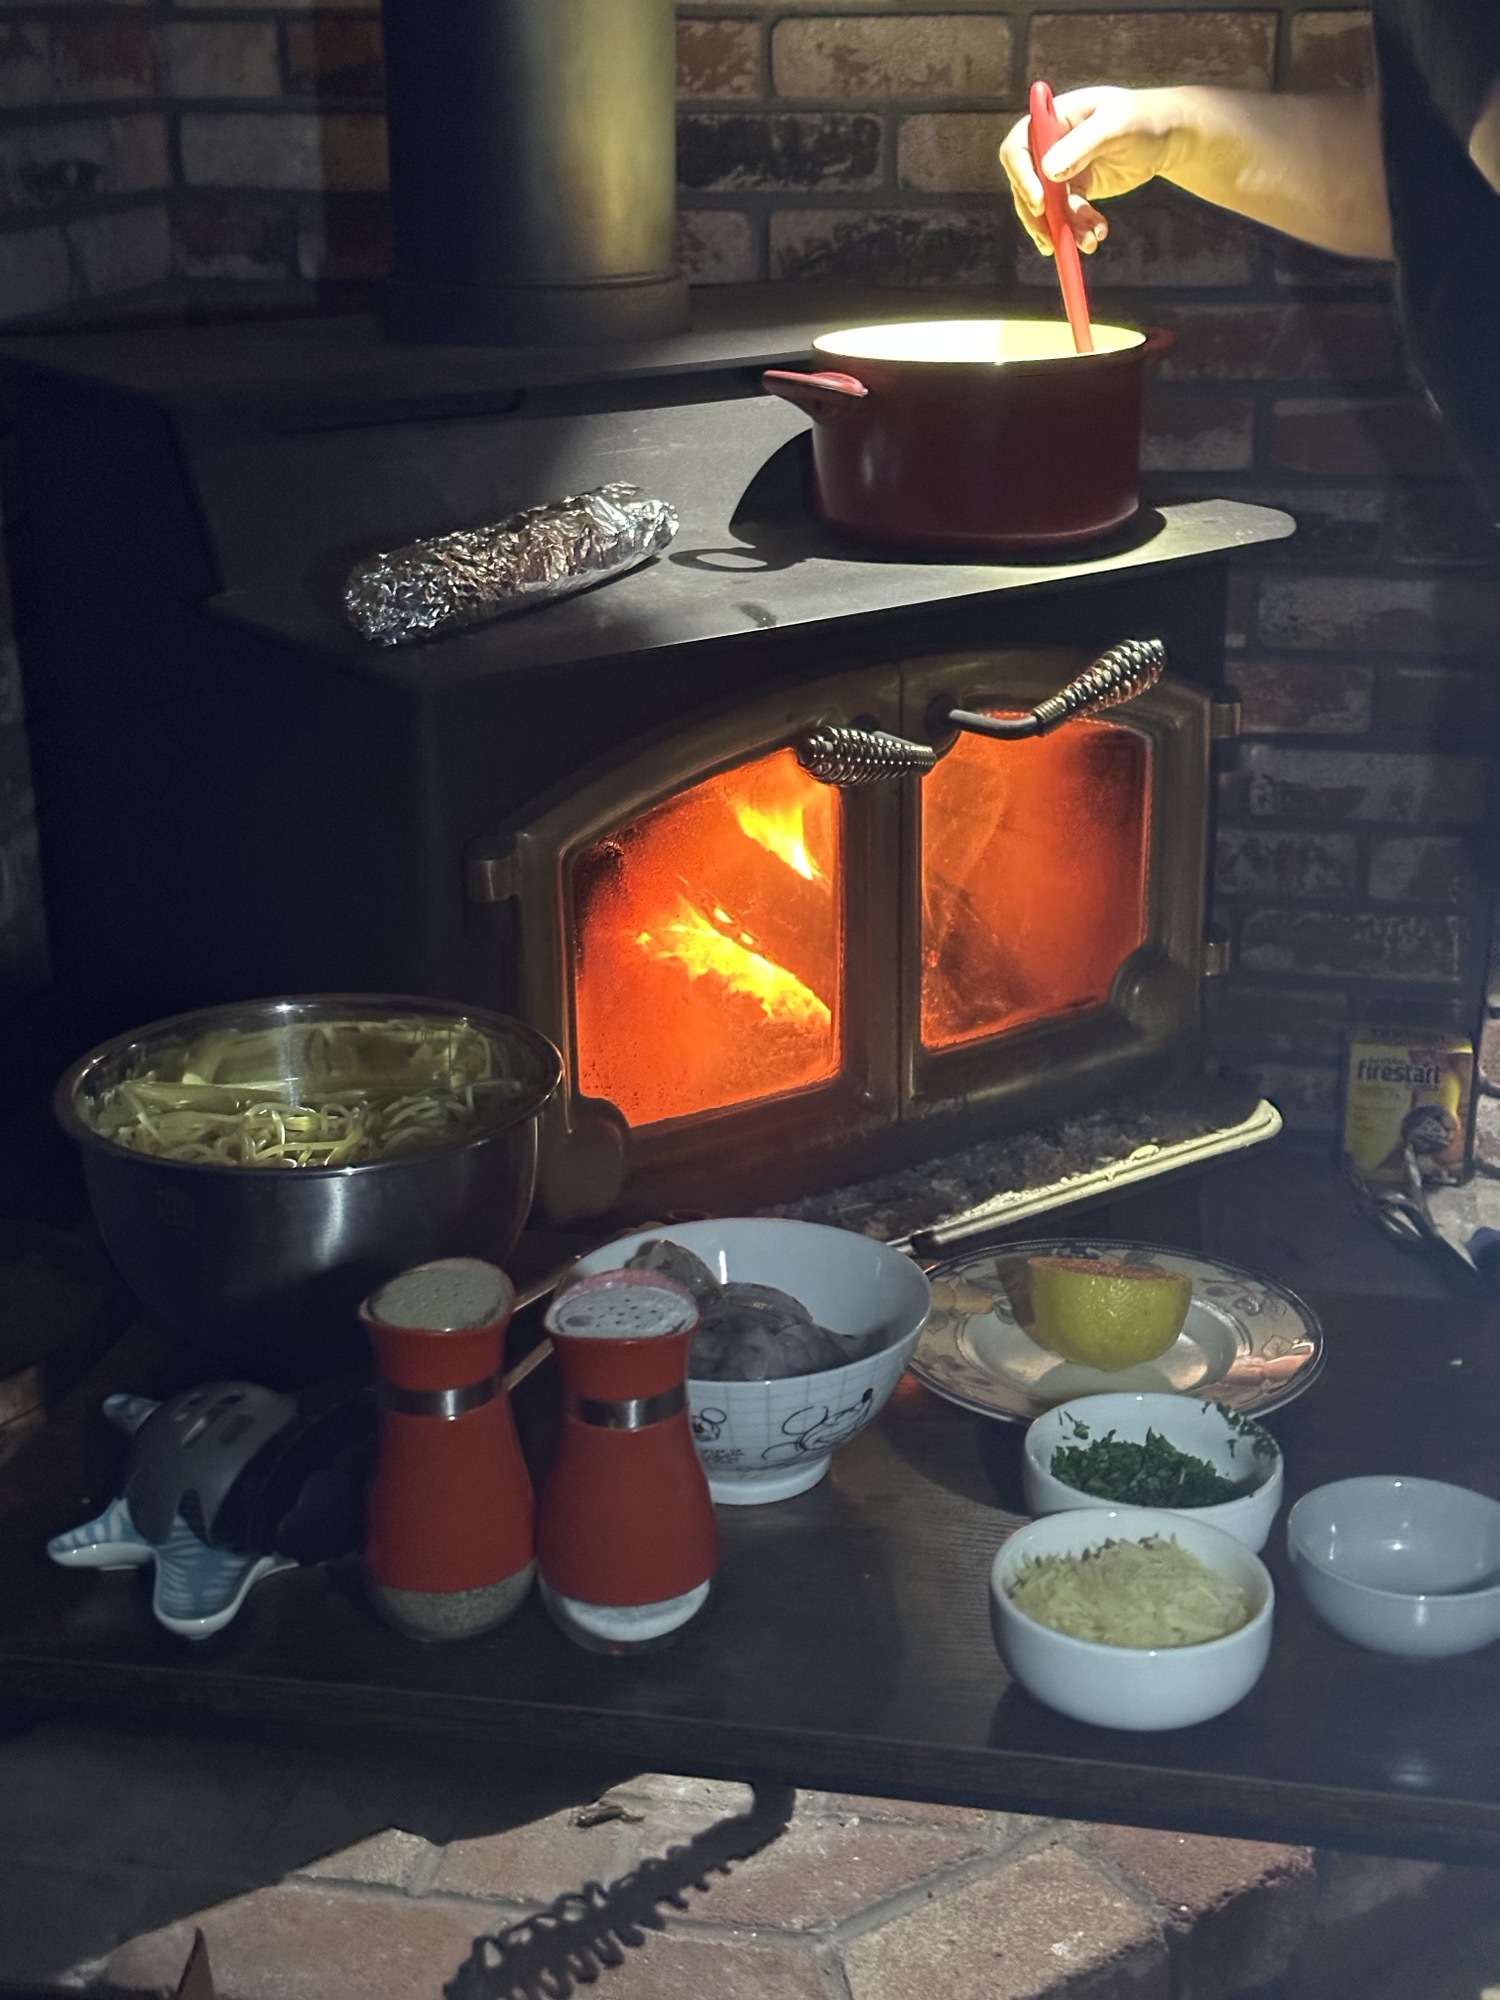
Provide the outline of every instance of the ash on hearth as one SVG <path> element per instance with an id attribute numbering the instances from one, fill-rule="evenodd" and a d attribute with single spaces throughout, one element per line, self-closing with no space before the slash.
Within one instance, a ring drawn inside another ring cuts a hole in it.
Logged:
<path id="1" fill-rule="evenodd" d="M 1269 1139 L 1281 1129 L 1276 1109 L 1247 1090 L 1214 1079 L 1198 1083 L 1174 1084 L 1042 1127 L 1007 1135 L 873 1179 L 763 1209 L 760 1213 L 854 1229 L 887 1241 L 920 1234 L 944 1242 L 1124 1190 L 1137 1182 L 1190 1167 Z"/>

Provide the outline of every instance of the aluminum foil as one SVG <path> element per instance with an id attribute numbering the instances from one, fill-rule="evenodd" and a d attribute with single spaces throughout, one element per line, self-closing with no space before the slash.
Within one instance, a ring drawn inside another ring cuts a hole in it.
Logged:
<path id="1" fill-rule="evenodd" d="M 395 646 L 443 634 L 562 597 L 632 569 L 668 545 L 680 526 L 673 508 L 630 484 L 613 484 L 528 509 L 490 526 L 421 540 L 365 560 L 351 572 L 343 593 L 347 618 L 366 639 Z"/>

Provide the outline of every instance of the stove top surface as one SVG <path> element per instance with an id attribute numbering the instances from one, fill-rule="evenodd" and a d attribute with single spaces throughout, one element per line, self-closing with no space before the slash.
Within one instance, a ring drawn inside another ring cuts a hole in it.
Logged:
<path id="1" fill-rule="evenodd" d="M 643 342 L 528 348 L 415 345 L 388 339 L 376 315 L 303 315 L 216 324 L 14 335 L 0 345 L 6 358 L 97 381 L 178 407 L 276 406 L 282 416 L 318 421 L 352 421 L 361 407 L 417 415 L 493 407 L 498 396 L 520 389 L 772 366 L 809 355 L 814 337 L 842 326 L 886 320 L 1040 315 L 1034 299 L 1009 300 L 982 290 L 945 291 L 773 283 L 696 289 L 687 331 Z"/>
<path id="2" fill-rule="evenodd" d="M 664 556 L 601 587 L 551 605 L 412 647 L 382 648 L 365 641 L 342 620 L 330 579 L 298 579 L 220 595 L 210 610 L 371 677 L 422 687 L 755 635 L 839 618 L 851 622 L 993 596 L 1052 592 L 1122 572 L 1145 572 L 1281 539 L 1294 531 L 1291 517 L 1275 509 L 1227 500 L 1203 500 L 1144 510 L 1127 534 L 1065 559 L 1002 562 L 890 556 L 863 551 L 809 518 L 727 527 L 722 519 L 688 519 Z"/>

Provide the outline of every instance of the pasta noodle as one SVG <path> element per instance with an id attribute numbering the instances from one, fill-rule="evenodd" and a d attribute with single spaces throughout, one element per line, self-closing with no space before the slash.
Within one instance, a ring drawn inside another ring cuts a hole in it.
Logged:
<path id="1" fill-rule="evenodd" d="M 529 1092 L 526 1077 L 507 1073 L 504 1052 L 492 1037 L 469 1023 L 444 1024 L 415 1018 L 298 1023 L 272 1030 L 222 1030 L 157 1053 L 81 1113 L 99 1135 L 131 1150 L 178 1162 L 285 1168 L 346 1166 L 408 1154 L 462 1140 L 503 1119 Z"/>

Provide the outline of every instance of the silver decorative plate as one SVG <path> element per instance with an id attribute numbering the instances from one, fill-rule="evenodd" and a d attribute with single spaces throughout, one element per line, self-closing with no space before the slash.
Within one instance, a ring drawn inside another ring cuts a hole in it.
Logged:
<path id="1" fill-rule="evenodd" d="M 928 1267 L 934 1305 L 910 1366 L 925 1386 L 962 1407 L 1004 1420 L 1028 1423 L 1048 1409 L 1071 1398 L 1110 1392 L 1174 1392 L 1211 1399 L 1246 1415 L 1266 1413 L 1302 1394 L 1320 1372 L 1324 1357 L 1322 1330 L 1312 1309 L 1281 1286 L 1218 1260 L 1145 1244 L 1094 1239 L 1009 1244 Z M 1033 1342 L 1019 1322 L 1011 1302 L 1028 1257 L 1039 1255 L 1109 1258 L 1189 1276 L 1194 1294 L 1184 1326 L 1174 1346 L 1157 1360 L 1118 1371 L 1104 1371 L 1064 1360 Z"/>

